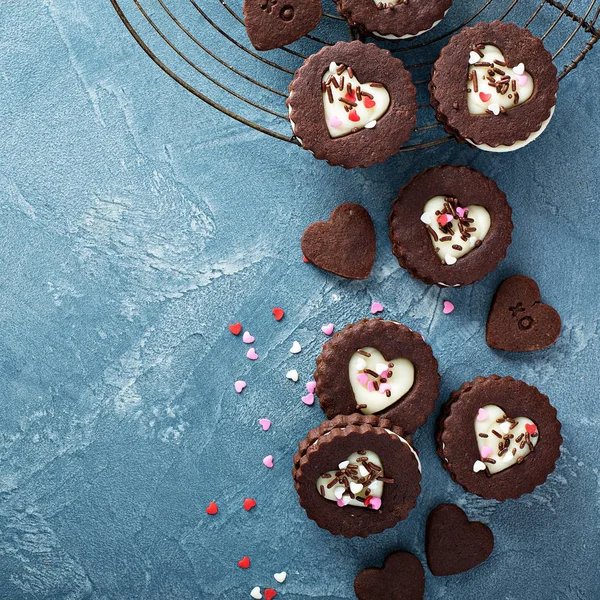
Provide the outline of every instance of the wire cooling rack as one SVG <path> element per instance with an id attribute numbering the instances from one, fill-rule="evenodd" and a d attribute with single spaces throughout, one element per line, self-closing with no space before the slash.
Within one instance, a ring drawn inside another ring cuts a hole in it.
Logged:
<path id="1" fill-rule="evenodd" d="M 289 47 L 261 53 L 253 49 L 245 33 L 242 15 L 242 0 L 110 0 L 125 26 L 146 54 L 167 74 L 196 97 L 235 120 L 256 130 L 287 142 L 298 144 L 291 131 L 285 103 L 289 81 L 304 60 L 323 46 L 359 37 L 336 13 L 332 0 L 325 0 L 324 16 L 317 29 Z M 600 12 L 600 0 L 566 0 L 564 4 L 556 0 L 456 0 L 443 22 L 425 35 L 399 42 L 371 40 L 392 51 L 410 71 L 418 91 L 418 119 L 409 142 L 401 151 L 407 151 L 435 146 L 449 140 L 429 105 L 427 87 L 431 67 L 448 38 L 463 27 L 480 21 L 507 20 L 529 29 L 544 41 L 558 67 L 560 81 L 578 66 L 600 38 L 600 29 L 596 25 Z"/>

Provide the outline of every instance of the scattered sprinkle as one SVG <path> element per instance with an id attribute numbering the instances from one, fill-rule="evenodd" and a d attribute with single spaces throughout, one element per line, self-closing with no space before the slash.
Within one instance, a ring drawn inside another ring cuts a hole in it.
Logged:
<path id="1" fill-rule="evenodd" d="M 283 571 L 279 573 L 275 573 L 274 576 L 275 580 L 279 583 L 283 583 L 286 579 L 287 577 L 287 573 L 284 571 Z"/>
<path id="2" fill-rule="evenodd" d="M 295 354 L 297 354 L 301 352 L 302 348 L 299 342 L 298 341 L 294 341 L 290 349 L 290 353 Z"/>
<path id="3" fill-rule="evenodd" d="M 245 569 L 249 568 L 250 566 L 250 560 L 248 556 L 245 556 L 237 563 L 240 568 Z"/>
<path id="4" fill-rule="evenodd" d="M 314 393 L 314 392 L 316 388 L 316 382 L 314 381 L 310 381 L 306 383 L 306 388 L 309 393 Z"/>
<path id="5" fill-rule="evenodd" d="M 277 321 L 279 321 L 284 317 L 285 313 L 283 309 L 281 308 L 277 307 L 272 309 L 272 313 Z"/>
<path id="6" fill-rule="evenodd" d="M 228 326 L 228 328 L 233 335 L 239 335 L 242 329 L 242 324 L 238 322 L 239 323 L 232 324 Z"/>
<path id="7" fill-rule="evenodd" d="M 315 400 L 314 395 L 313 393 L 308 393 L 308 394 L 302 397 L 301 399 L 304 404 L 309 406 L 313 405 Z"/>
<path id="8" fill-rule="evenodd" d="M 244 343 L 245 343 L 249 344 L 254 342 L 255 341 L 255 337 L 251 335 L 248 331 L 245 331 L 242 338 Z"/>
<path id="9" fill-rule="evenodd" d="M 258 585 L 251 590 L 250 595 L 254 600 L 261 600 L 263 596 Z"/>
<path id="10" fill-rule="evenodd" d="M 264 431 L 268 431 L 271 426 L 272 422 L 268 419 L 264 418 L 260 418 L 262 419 L 259 419 L 259 423 Z"/>
<path id="11" fill-rule="evenodd" d="M 377 302 L 372 302 L 370 310 L 371 314 L 375 314 L 383 311 L 384 309 L 383 305 L 381 303 Z"/>
<path id="12" fill-rule="evenodd" d="M 310 262 L 304 255 L 303 257 L 303 261 L 304 263 L 308 263 Z"/>
<path id="13" fill-rule="evenodd" d="M 382 500 L 380 498 L 374 497 L 370 497 L 370 498 L 368 506 L 375 510 L 379 510 L 380 509 L 382 504 Z"/>
<path id="14" fill-rule="evenodd" d="M 457 261 L 456 257 L 452 256 L 453 255 L 446 254 L 444 259 L 447 265 L 452 265 L 456 263 Z"/>
<path id="15" fill-rule="evenodd" d="M 513 68 L 514 73 L 518 74 L 519 75 L 523 75 L 524 73 L 525 67 L 523 63 L 520 63 Z"/>
<path id="16" fill-rule="evenodd" d="M 250 348 L 247 353 L 246 355 L 248 359 L 253 360 L 254 360 L 258 359 L 258 355 L 255 350 L 255 348 Z"/>
<path id="17" fill-rule="evenodd" d="M 286 374 L 286 378 L 287 378 L 295 382 L 297 382 L 299 378 L 299 375 L 297 370 L 294 369 L 289 371 Z"/>
<path id="18" fill-rule="evenodd" d="M 477 417 L 476 417 L 478 421 L 482 421 L 487 419 L 488 418 L 488 414 L 486 410 L 483 408 L 479 408 Z"/>
<path id="19" fill-rule="evenodd" d="M 454 304 L 449 301 L 445 300 L 443 304 L 443 313 L 445 314 L 449 314 L 454 311 L 455 307 Z"/>
<path id="20" fill-rule="evenodd" d="M 330 336 L 333 334 L 334 328 L 334 324 L 332 323 L 328 323 L 330 324 L 322 325 L 321 330 L 325 335 Z"/>
<path id="21" fill-rule="evenodd" d="M 256 501 L 254 499 L 250 498 L 246 498 L 244 501 L 243 506 L 246 511 L 249 511 L 257 505 Z"/>
<path id="22" fill-rule="evenodd" d="M 263 464 L 268 468 L 273 468 L 274 463 L 274 459 L 272 455 L 269 455 L 264 458 L 263 459 Z"/>
<path id="23" fill-rule="evenodd" d="M 277 594 L 275 590 L 270 588 L 266 588 L 264 594 L 265 600 L 272 600 Z"/>
<path id="24" fill-rule="evenodd" d="M 234 386 L 235 390 L 238 394 L 241 393 L 244 388 L 246 388 L 247 384 L 245 381 L 241 380 L 237 380 L 236 382 L 235 380 Z"/>
<path id="25" fill-rule="evenodd" d="M 217 502 L 211 501 L 206 509 L 206 513 L 210 515 L 216 515 L 218 512 L 218 507 L 216 503 Z"/>
<path id="26" fill-rule="evenodd" d="M 485 470 L 486 470 L 486 466 L 482 461 L 476 460 L 473 466 L 473 471 L 477 473 L 478 472 Z"/>

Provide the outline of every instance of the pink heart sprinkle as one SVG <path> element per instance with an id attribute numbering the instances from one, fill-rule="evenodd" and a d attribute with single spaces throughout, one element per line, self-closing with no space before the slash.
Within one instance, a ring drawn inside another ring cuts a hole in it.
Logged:
<path id="1" fill-rule="evenodd" d="M 483 408 L 479 408 L 478 414 L 477 416 L 477 420 L 480 421 L 486 420 L 488 418 L 488 414 L 486 410 Z"/>
<path id="2" fill-rule="evenodd" d="M 455 306 L 451 302 L 446 300 L 443 304 L 443 313 L 445 314 L 449 314 L 454 310 Z"/>
<path id="3" fill-rule="evenodd" d="M 245 381 L 241 380 L 237 380 L 236 382 L 235 380 L 234 386 L 235 390 L 238 394 L 242 392 L 242 391 L 247 385 Z"/>
<path id="4" fill-rule="evenodd" d="M 383 394 L 387 391 L 391 391 L 391 386 L 388 382 L 380 384 L 379 388 L 379 392 Z"/>
<path id="5" fill-rule="evenodd" d="M 493 454 L 493 449 L 487 446 L 483 446 L 480 451 L 481 457 L 485 459 L 486 458 L 492 454 Z"/>
<path id="6" fill-rule="evenodd" d="M 367 388 L 369 392 L 374 391 L 374 386 L 373 381 L 369 381 L 367 385 Z"/>
<path id="7" fill-rule="evenodd" d="M 259 423 L 264 431 L 268 431 L 272 424 L 270 420 L 265 418 L 263 418 L 259 420 Z"/>
<path id="8" fill-rule="evenodd" d="M 247 344 L 253 343 L 255 340 L 255 339 L 247 330 L 243 335 L 243 342 Z"/>
<path id="9" fill-rule="evenodd" d="M 381 303 L 377 302 L 372 302 L 372 304 L 370 310 L 371 314 L 375 314 L 383 311 L 384 309 L 383 305 Z"/>
<path id="10" fill-rule="evenodd" d="M 372 497 L 370 500 L 369 505 L 372 509 L 377 510 L 381 509 L 382 501 L 380 498 Z"/>
<path id="11" fill-rule="evenodd" d="M 342 499 L 338 499 L 337 502 L 338 507 L 344 507 L 345 505 Z"/>
<path id="12" fill-rule="evenodd" d="M 378 374 L 380 375 L 380 377 L 385 379 L 386 378 L 388 377 L 388 371 L 387 369 Z"/>
<path id="13" fill-rule="evenodd" d="M 334 324 L 332 323 L 328 323 L 330 324 L 324 325 L 321 327 L 321 331 L 327 336 L 331 336 L 334 330 Z"/>
<path id="14" fill-rule="evenodd" d="M 456 211 L 459 216 L 459 217 L 463 218 L 467 209 L 462 207 L 456 207 Z"/>
<path id="15" fill-rule="evenodd" d="M 263 464 L 268 468 L 273 468 L 274 462 L 273 456 L 271 455 L 269 455 L 264 458 L 263 459 Z"/>
<path id="16" fill-rule="evenodd" d="M 368 380 L 368 375 L 365 373 L 359 373 L 356 378 L 360 384 L 360 385 L 364 386 L 367 384 Z"/>
<path id="17" fill-rule="evenodd" d="M 246 355 L 248 359 L 253 360 L 254 360 L 258 359 L 258 355 L 255 350 L 254 348 L 250 348 Z"/>
<path id="18" fill-rule="evenodd" d="M 307 405 L 310 406 L 314 404 L 314 399 L 315 401 L 314 395 L 313 393 L 309 393 L 301 398 L 302 402 Z"/>
<path id="19" fill-rule="evenodd" d="M 527 84 L 528 79 L 527 75 L 523 74 L 524 75 L 517 75 L 516 77 L 517 81 L 520 86 L 523 86 Z"/>
<path id="20" fill-rule="evenodd" d="M 335 116 L 330 119 L 330 126 L 333 127 L 338 127 L 342 125 L 342 121 L 337 117 Z"/>
<path id="21" fill-rule="evenodd" d="M 310 381 L 306 383 L 306 388 L 309 393 L 313 393 L 315 390 L 316 386 L 316 382 L 314 381 Z"/>

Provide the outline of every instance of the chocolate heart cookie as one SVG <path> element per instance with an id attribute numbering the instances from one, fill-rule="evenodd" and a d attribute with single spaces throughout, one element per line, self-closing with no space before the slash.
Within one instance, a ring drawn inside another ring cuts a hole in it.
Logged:
<path id="1" fill-rule="evenodd" d="M 487 322 L 486 333 L 486 341 L 489 346 L 496 349 L 514 352 L 534 351 L 546 348 L 555 343 L 559 336 L 561 328 L 561 318 L 555 309 L 549 305 L 542 303 L 539 288 L 536 282 L 532 279 L 523 275 L 516 275 L 504 280 L 498 288 L 493 300 Z"/>
<path id="2" fill-rule="evenodd" d="M 425 583 L 424 569 L 419 559 L 409 552 L 400 551 L 387 555 L 382 568 L 372 567 L 362 570 L 357 576 L 354 583 L 354 589 L 358 600 L 420 600 L 424 597 Z"/>
<path id="3" fill-rule="evenodd" d="M 328 222 L 319 222 L 311 224 L 304 232 L 301 243 L 303 254 L 312 263 L 322 269 L 343 277 L 351 279 L 366 279 L 369 275 L 375 260 L 376 246 L 375 230 L 370 216 L 366 209 L 355 203 L 346 203 L 337 207 L 332 213 Z"/>
<path id="4" fill-rule="evenodd" d="M 426 528 L 426 552 L 428 565 L 433 574 L 439 576 L 446 576 L 461 573 L 477 566 L 486 560 L 492 552 L 494 544 L 494 537 L 489 527 L 480 522 L 471 522 L 462 509 L 455 505 L 449 504 L 441 504 L 431 511 L 428 518 Z"/>

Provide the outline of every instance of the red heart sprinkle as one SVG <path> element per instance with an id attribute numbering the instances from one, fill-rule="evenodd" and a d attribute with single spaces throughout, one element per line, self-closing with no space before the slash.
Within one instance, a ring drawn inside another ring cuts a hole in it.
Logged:
<path id="1" fill-rule="evenodd" d="M 284 310 L 281 308 L 276 307 L 272 309 L 272 313 L 277 321 L 280 321 L 284 316 Z"/>
<path id="2" fill-rule="evenodd" d="M 246 569 L 250 567 L 250 560 L 248 556 L 245 556 L 237 563 L 240 568 Z"/>
<path id="3" fill-rule="evenodd" d="M 537 430 L 537 426 L 535 424 L 531 424 L 527 423 L 526 425 L 525 423 L 525 428 L 526 432 L 530 434 L 530 435 L 534 434 Z"/>
<path id="4" fill-rule="evenodd" d="M 352 102 L 356 102 L 356 97 L 351 93 L 347 93 L 346 95 L 345 93 L 345 98 L 350 101 Z"/>
<path id="5" fill-rule="evenodd" d="M 360 117 L 357 113 L 355 109 L 352 109 L 348 115 L 349 120 L 356 122 L 360 121 Z"/>
<path id="6" fill-rule="evenodd" d="M 211 501 L 206 509 L 206 513 L 210 515 L 214 515 L 218 513 L 218 507 L 216 503 L 217 502 Z"/>
<path id="7" fill-rule="evenodd" d="M 376 104 L 376 102 L 368 97 L 365 96 L 363 101 L 365 108 L 369 109 L 375 106 Z"/>
<path id="8" fill-rule="evenodd" d="M 303 257 L 303 261 L 304 263 L 308 263 L 310 262 L 304 255 Z"/>
<path id="9" fill-rule="evenodd" d="M 267 600 L 272 600 L 277 594 L 275 590 L 270 588 L 266 588 L 264 592 L 264 598 Z"/>
<path id="10" fill-rule="evenodd" d="M 241 332 L 242 328 L 242 324 L 238 322 L 239 323 L 232 324 L 228 326 L 229 329 L 232 334 L 238 336 Z"/>
<path id="11" fill-rule="evenodd" d="M 492 95 L 489 93 L 479 92 L 479 96 L 482 102 L 487 102 L 491 99 Z"/>
<path id="12" fill-rule="evenodd" d="M 246 511 L 248 511 L 255 507 L 257 504 L 255 500 L 251 498 L 246 498 L 244 501 L 243 506 Z"/>
<path id="13" fill-rule="evenodd" d="M 447 213 L 443 213 L 437 217 L 437 221 L 440 225 L 444 226 L 448 224 L 453 219 L 452 215 Z"/>

